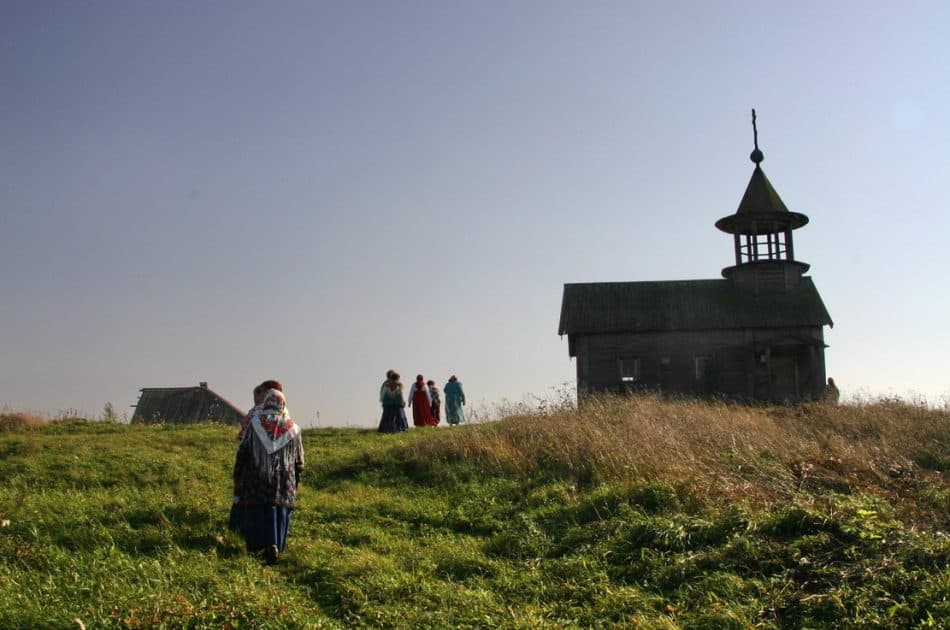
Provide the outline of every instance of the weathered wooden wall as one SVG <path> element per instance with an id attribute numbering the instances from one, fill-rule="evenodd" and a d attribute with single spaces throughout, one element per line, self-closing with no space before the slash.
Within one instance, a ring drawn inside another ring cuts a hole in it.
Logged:
<path id="1" fill-rule="evenodd" d="M 245 414 L 213 392 L 205 388 L 195 387 L 191 388 L 143 388 L 131 422 L 159 422 L 178 423 L 221 422 L 231 424 L 240 423 Z"/>
<path id="2" fill-rule="evenodd" d="M 575 335 L 572 342 L 576 351 L 578 391 L 620 391 L 633 388 L 658 389 L 665 392 L 698 395 L 723 394 L 730 397 L 754 399 L 795 400 L 820 397 L 825 378 L 822 332 L 821 327 L 795 328 L 597 334 Z M 619 360 L 637 358 L 640 362 L 640 377 L 635 383 L 625 383 L 620 380 Z M 697 379 L 696 360 L 699 356 L 705 359 L 705 374 Z M 788 339 L 811 339 L 812 343 L 790 344 Z"/>

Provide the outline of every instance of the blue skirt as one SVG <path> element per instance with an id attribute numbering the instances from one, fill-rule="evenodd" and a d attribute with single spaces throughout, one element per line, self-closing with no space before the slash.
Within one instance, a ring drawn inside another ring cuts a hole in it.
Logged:
<path id="1" fill-rule="evenodd" d="M 394 433 L 408 430 L 408 424 L 404 409 L 400 407 L 392 406 L 384 406 L 379 426 L 378 431 L 384 433 Z"/>
<path id="2" fill-rule="evenodd" d="M 232 505 L 228 528 L 239 533 L 245 538 L 247 552 L 257 552 L 275 544 L 280 552 L 284 551 L 287 540 L 292 510 L 282 506 L 256 506 Z"/>

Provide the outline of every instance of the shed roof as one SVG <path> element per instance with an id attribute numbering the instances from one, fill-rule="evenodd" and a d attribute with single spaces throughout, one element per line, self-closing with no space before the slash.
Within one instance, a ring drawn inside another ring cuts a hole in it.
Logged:
<path id="1" fill-rule="evenodd" d="M 564 284 L 559 334 L 663 331 L 789 327 L 834 325 L 810 277 L 803 277 L 798 287 L 785 294 L 756 295 L 747 291 L 738 290 L 730 280 L 718 279 L 700 280 Z"/>
<path id="2" fill-rule="evenodd" d="M 141 388 L 140 397 L 133 414 L 132 422 L 151 422 L 158 421 L 172 423 L 221 422 L 228 423 L 239 423 L 246 413 L 203 384 L 192 387 Z"/>

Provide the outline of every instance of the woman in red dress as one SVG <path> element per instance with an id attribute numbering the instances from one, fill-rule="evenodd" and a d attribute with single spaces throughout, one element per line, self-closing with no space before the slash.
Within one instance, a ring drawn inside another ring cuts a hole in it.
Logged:
<path id="1" fill-rule="evenodd" d="M 437 426 L 438 420 L 433 417 L 431 409 L 432 402 L 423 375 L 419 374 L 410 388 L 408 399 L 408 403 L 413 412 L 413 423 L 415 427 L 428 426 Z"/>

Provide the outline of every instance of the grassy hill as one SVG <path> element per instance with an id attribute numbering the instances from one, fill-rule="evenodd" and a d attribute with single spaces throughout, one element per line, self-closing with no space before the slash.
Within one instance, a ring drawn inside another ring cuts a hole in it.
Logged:
<path id="1" fill-rule="evenodd" d="M 646 397 L 597 399 L 579 410 L 548 410 L 485 424 L 388 436 L 360 430 L 311 430 L 304 432 L 308 464 L 287 552 L 274 567 L 245 554 L 240 540 L 226 529 L 235 430 L 220 426 L 134 426 L 106 423 L 17 423 L 10 414 L 0 420 L 0 628 L 85 627 L 283 628 L 288 627 L 634 627 L 653 628 L 946 627 L 950 614 L 950 413 L 892 401 L 857 406 L 749 407 L 716 402 L 672 401 Z"/>

